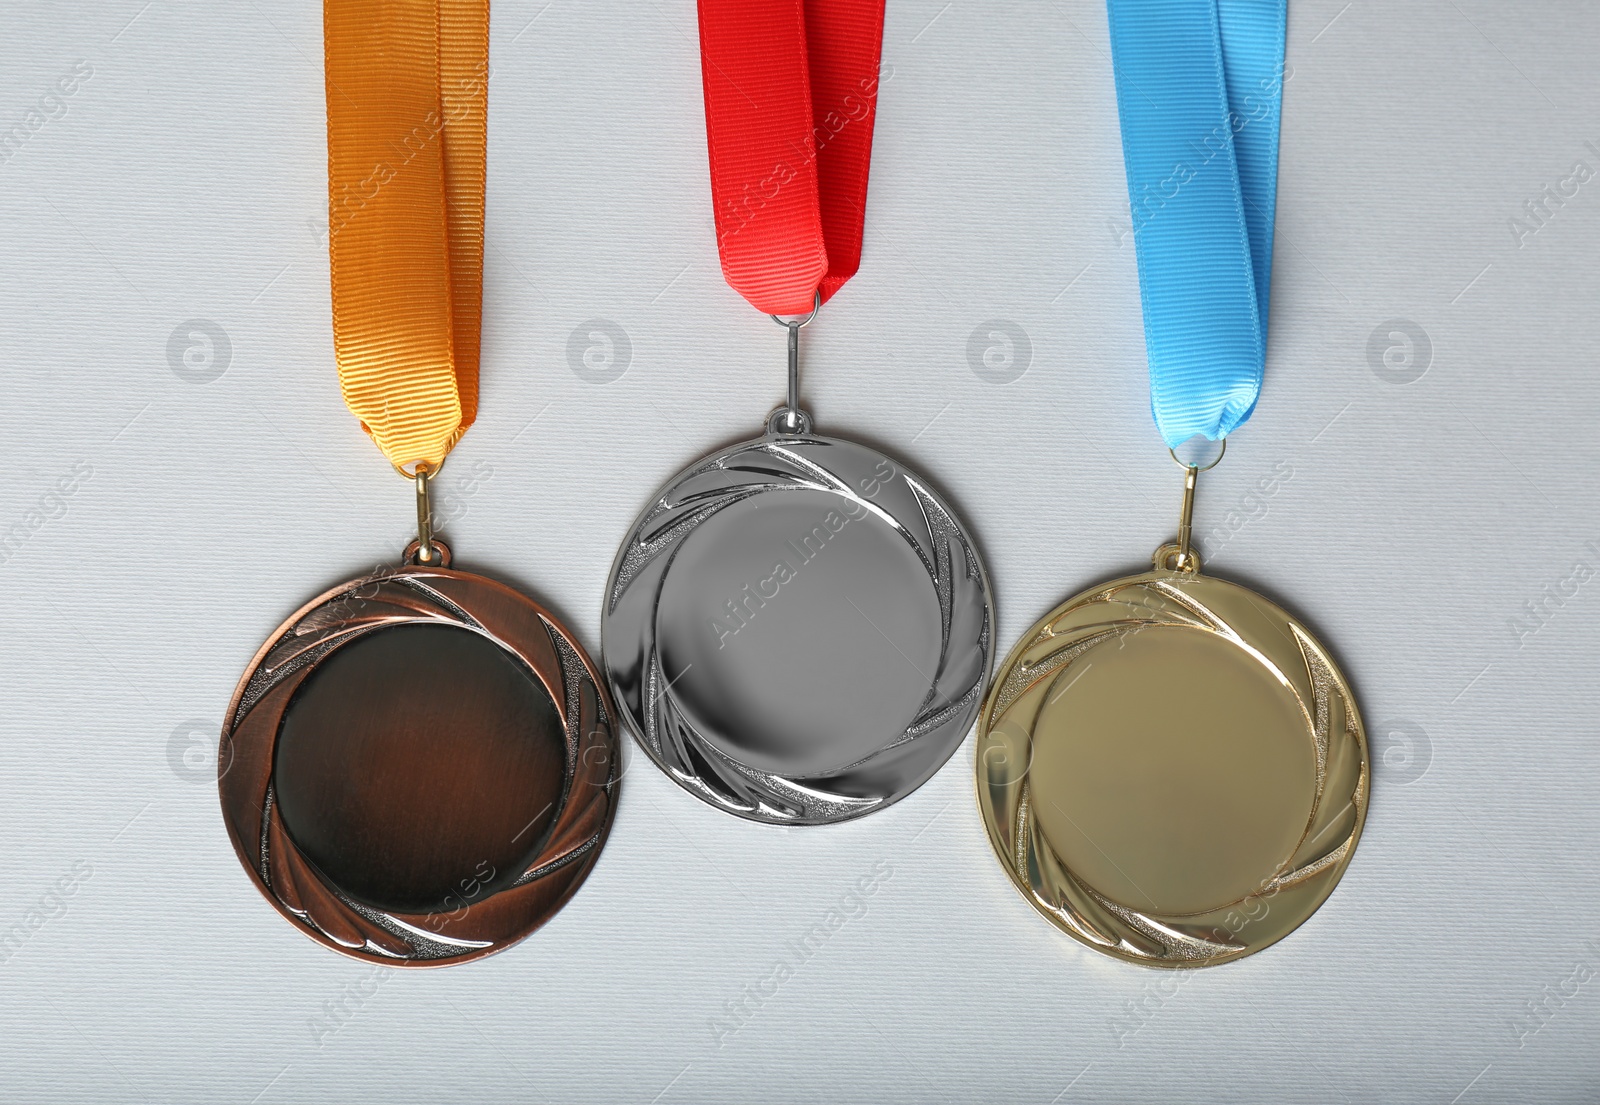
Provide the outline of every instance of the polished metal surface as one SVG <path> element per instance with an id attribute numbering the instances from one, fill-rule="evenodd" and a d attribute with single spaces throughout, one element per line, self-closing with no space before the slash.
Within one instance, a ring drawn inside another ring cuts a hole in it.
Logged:
<path id="1" fill-rule="evenodd" d="M 650 758 L 684 788 L 719 808 L 753 820 L 790 825 L 839 822 L 880 809 L 918 788 L 950 757 L 976 717 L 991 666 L 993 622 L 988 579 L 975 547 L 953 514 L 921 480 L 884 455 L 854 442 L 783 430 L 787 408 L 779 408 L 763 437 L 732 446 L 693 465 L 668 482 L 635 522 L 613 565 L 603 621 L 603 660 L 618 704 Z"/>
<path id="2" fill-rule="evenodd" d="M 1359 840 L 1367 805 L 1369 765 L 1365 732 L 1350 687 L 1323 649 L 1297 621 L 1275 604 L 1241 586 L 1191 570 L 1171 569 L 1177 546 L 1163 546 L 1153 572 L 1104 583 L 1067 601 L 1028 632 L 1003 663 L 980 716 L 976 763 L 979 805 L 994 849 L 1019 891 L 1050 921 L 1092 949 L 1151 967 L 1196 967 L 1238 959 L 1278 941 L 1311 916 L 1336 886 Z"/>
<path id="3" fill-rule="evenodd" d="M 325 593 L 292 616 L 263 646 L 238 686 L 223 730 L 218 782 L 225 822 L 241 863 L 269 902 L 311 939 L 358 959 L 398 966 L 437 966 L 485 956 L 522 939 L 555 913 L 581 885 L 603 846 L 615 806 L 614 710 L 594 668 L 568 632 L 538 604 L 499 582 L 449 568 L 449 549 L 433 538 L 436 567 L 412 563 L 352 581 Z"/>

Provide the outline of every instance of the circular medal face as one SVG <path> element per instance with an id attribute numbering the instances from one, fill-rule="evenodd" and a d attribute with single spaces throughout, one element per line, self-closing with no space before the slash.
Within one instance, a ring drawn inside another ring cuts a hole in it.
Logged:
<path id="1" fill-rule="evenodd" d="M 926 782 L 960 744 L 978 711 L 991 663 L 992 612 L 986 572 L 972 543 L 950 510 L 917 478 L 891 459 L 854 442 L 801 433 L 769 435 L 733 446 L 686 469 L 663 488 L 636 522 L 613 565 L 603 625 L 604 660 L 613 692 L 649 756 L 680 785 L 715 806 L 754 820 L 783 824 L 819 824 L 849 819 L 887 806 Z"/>
<path id="2" fill-rule="evenodd" d="M 1104 584 L 1071 599 L 1030 630 L 1004 663 L 980 717 L 976 764 L 979 802 L 994 849 L 1018 889 L 1050 921 L 1090 947 L 1118 958 L 1152 966 L 1195 967 L 1236 959 L 1274 943 L 1304 922 L 1330 894 L 1349 862 L 1363 826 L 1369 783 L 1367 739 L 1349 686 L 1317 641 L 1283 609 L 1243 587 L 1198 573 L 1158 570 Z"/>
<path id="3" fill-rule="evenodd" d="M 219 784 L 225 821 L 240 859 L 267 900 L 313 939 L 356 958 L 400 966 L 440 966 L 486 955 L 517 942 L 554 914 L 582 883 L 603 845 L 615 805 L 613 709 L 594 668 L 562 625 L 533 601 L 500 583 L 445 567 L 409 566 L 386 571 L 335 588 L 301 609 L 266 642 L 235 692 L 224 731 Z"/>

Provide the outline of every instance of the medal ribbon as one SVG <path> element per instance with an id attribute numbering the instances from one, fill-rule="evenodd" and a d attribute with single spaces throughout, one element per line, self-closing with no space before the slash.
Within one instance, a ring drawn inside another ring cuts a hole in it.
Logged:
<path id="1" fill-rule="evenodd" d="M 699 28 L 712 195 L 721 265 L 728 283 L 763 313 L 801 316 L 811 311 L 818 293 L 824 302 L 856 272 L 860 259 L 884 20 L 884 0 L 698 0 Z"/>
<path id="2" fill-rule="evenodd" d="M 1153 414 L 1165 442 L 1173 447 L 1196 434 L 1219 440 L 1251 417 L 1260 391 L 1266 351 L 1287 0 L 1107 0 L 1113 63 L 1141 291 Z"/>
<path id="3" fill-rule="evenodd" d="M 335 352 L 344 400 L 389 460 L 402 470 L 421 464 L 434 471 L 476 416 L 482 291 L 488 32 L 488 0 L 325 0 L 324 16 L 329 175 L 329 243 Z"/>

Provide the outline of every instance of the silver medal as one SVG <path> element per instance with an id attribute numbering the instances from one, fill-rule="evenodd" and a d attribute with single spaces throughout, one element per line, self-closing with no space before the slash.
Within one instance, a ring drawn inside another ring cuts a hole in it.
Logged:
<path id="1" fill-rule="evenodd" d="M 639 516 L 616 558 L 607 591 L 603 624 L 603 661 L 617 702 L 649 757 L 681 786 L 718 807 L 755 821 L 794 825 L 837 822 L 879 810 L 913 791 L 935 773 L 962 742 L 981 705 L 992 663 L 992 603 L 986 571 L 968 534 L 944 502 L 904 466 L 859 443 L 812 434 L 810 420 L 792 402 L 772 415 L 766 434 L 704 458 L 669 481 Z"/>

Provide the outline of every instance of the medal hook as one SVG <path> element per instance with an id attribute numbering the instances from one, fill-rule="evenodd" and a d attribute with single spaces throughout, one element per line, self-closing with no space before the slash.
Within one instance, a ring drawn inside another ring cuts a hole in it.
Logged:
<path id="1" fill-rule="evenodd" d="M 1184 492 L 1176 544 L 1167 544 L 1158 549 L 1153 559 L 1157 568 L 1196 574 L 1200 569 L 1200 557 L 1192 548 L 1192 522 L 1198 473 L 1215 468 L 1226 452 L 1226 438 L 1221 441 L 1222 448 L 1215 459 L 1203 466 L 1188 464 L 1179 458 L 1174 449 L 1169 447 L 1169 452 L 1174 462 L 1185 469 Z"/>
<path id="2" fill-rule="evenodd" d="M 787 403 L 769 418 L 769 430 L 793 433 L 805 433 L 810 431 L 810 418 L 799 406 L 799 331 L 815 319 L 822 303 L 821 295 L 819 290 L 814 293 L 814 307 L 806 315 L 787 318 L 774 314 L 769 316 L 773 321 L 787 330 Z"/>
<path id="3" fill-rule="evenodd" d="M 410 472 L 398 464 L 395 469 L 415 486 L 417 510 L 417 537 L 408 543 L 402 555 L 402 559 L 406 564 L 450 568 L 452 558 L 450 547 L 434 535 L 431 504 L 431 480 L 444 465 L 433 466 L 425 462 L 418 462 Z"/>
<path id="4" fill-rule="evenodd" d="M 414 477 L 416 496 L 418 538 L 415 557 L 418 563 L 432 566 L 440 557 L 433 536 L 431 513 L 431 479 L 434 471 L 428 464 L 417 464 Z"/>
<path id="5" fill-rule="evenodd" d="M 1175 563 L 1178 570 L 1192 570 L 1193 558 L 1191 547 L 1193 509 L 1198 470 L 1198 466 L 1190 465 L 1186 467 L 1184 493 L 1178 533 L 1178 551 Z"/>

